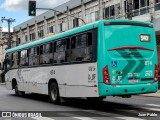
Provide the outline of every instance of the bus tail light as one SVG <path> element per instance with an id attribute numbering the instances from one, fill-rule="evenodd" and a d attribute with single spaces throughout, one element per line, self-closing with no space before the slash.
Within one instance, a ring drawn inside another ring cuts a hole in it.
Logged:
<path id="1" fill-rule="evenodd" d="M 106 26 L 111 24 L 109 23 L 111 22 L 105 22 L 104 25 L 106 25 Z"/>
<path id="2" fill-rule="evenodd" d="M 103 68 L 103 82 L 106 84 L 110 84 L 110 79 L 109 75 L 108 66 L 107 66 Z"/>
<path id="3" fill-rule="evenodd" d="M 154 80 L 155 82 L 158 81 L 158 67 L 159 66 L 155 65 L 154 76 Z"/>

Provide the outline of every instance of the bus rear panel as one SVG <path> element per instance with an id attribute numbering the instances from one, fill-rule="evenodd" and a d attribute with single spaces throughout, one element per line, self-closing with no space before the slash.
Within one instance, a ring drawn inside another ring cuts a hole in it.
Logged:
<path id="1" fill-rule="evenodd" d="M 117 96 L 126 95 L 139 94 L 156 92 L 158 89 L 158 77 L 157 54 L 157 50 L 156 45 L 155 32 L 152 24 L 137 22 L 133 22 L 129 21 L 125 22 L 107 22 L 103 21 L 100 28 L 99 32 L 98 41 L 98 70 L 99 92 L 100 96 Z"/>

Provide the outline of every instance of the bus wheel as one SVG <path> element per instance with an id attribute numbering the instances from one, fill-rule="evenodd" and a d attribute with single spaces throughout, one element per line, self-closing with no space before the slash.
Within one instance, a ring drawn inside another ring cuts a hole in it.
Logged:
<path id="1" fill-rule="evenodd" d="M 106 97 L 89 97 L 86 99 L 90 102 L 100 102 Z"/>
<path id="2" fill-rule="evenodd" d="M 49 91 L 50 99 L 52 103 L 56 104 L 60 103 L 60 100 L 59 91 L 57 83 L 53 82 L 50 87 Z"/>
<path id="3" fill-rule="evenodd" d="M 24 93 L 26 92 L 19 91 L 18 89 L 18 85 L 16 85 L 15 88 L 15 94 L 18 96 L 26 94 Z"/>

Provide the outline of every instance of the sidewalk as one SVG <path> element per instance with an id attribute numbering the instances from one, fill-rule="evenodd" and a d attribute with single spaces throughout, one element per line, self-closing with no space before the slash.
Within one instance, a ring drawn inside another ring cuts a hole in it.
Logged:
<path id="1" fill-rule="evenodd" d="M 152 97 L 160 97 L 160 90 L 159 90 L 155 93 L 144 94 L 140 94 L 143 96 Z"/>
<path id="2" fill-rule="evenodd" d="M 5 85 L 5 83 L 0 83 L 0 85 Z"/>

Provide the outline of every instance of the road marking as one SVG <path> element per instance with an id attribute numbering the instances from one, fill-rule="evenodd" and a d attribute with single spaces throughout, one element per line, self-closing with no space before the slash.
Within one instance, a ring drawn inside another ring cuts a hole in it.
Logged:
<path id="1" fill-rule="evenodd" d="M 88 117 L 71 117 L 73 118 L 81 120 L 95 120 L 97 119 L 93 119 Z"/>
<path id="2" fill-rule="evenodd" d="M 83 111 L 91 113 L 100 115 L 104 116 L 108 116 L 106 115 L 109 113 L 100 111 L 94 110 L 81 110 Z"/>
<path id="3" fill-rule="evenodd" d="M 124 120 L 146 120 L 144 119 L 132 117 L 113 117 L 116 118 Z"/>
<path id="4" fill-rule="evenodd" d="M 51 118 L 46 117 L 31 117 L 32 119 L 39 120 L 56 120 Z"/>
<path id="5" fill-rule="evenodd" d="M 155 111 L 160 111 L 160 109 L 156 108 L 150 108 L 142 107 L 143 109 Z"/>
<path id="6" fill-rule="evenodd" d="M 160 105 L 154 104 L 147 104 L 145 105 L 151 106 L 160 107 Z"/>

